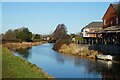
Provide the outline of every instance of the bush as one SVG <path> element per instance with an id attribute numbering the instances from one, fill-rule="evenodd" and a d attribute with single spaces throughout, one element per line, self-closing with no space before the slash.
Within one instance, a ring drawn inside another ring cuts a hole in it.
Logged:
<path id="1" fill-rule="evenodd" d="M 71 40 L 70 36 L 68 36 L 64 39 L 60 39 L 56 41 L 53 47 L 54 50 L 58 51 L 63 44 L 67 44 L 67 46 L 70 42 L 71 44 Z"/>
<path id="2" fill-rule="evenodd" d="M 75 42 L 78 43 L 78 41 L 82 42 L 83 41 L 83 37 L 79 35 L 78 35 L 76 36 L 75 37 Z"/>

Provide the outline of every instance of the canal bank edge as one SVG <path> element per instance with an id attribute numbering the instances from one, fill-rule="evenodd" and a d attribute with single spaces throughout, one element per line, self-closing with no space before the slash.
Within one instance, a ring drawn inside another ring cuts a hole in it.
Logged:
<path id="1" fill-rule="evenodd" d="M 97 56 L 98 52 L 99 51 L 89 50 L 88 46 L 90 45 L 84 45 L 80 44 L 70 43 L 71 44 L 66 45 L 68 44 L 63 44 L 58 51 L 59 52 L 65 54 L 70 54 L 79 56 L 88 58 L 92 59 L 96 59 L 96 54 Z"/>
<path id="2" fill-rule="evenodd" d="M 32 64 L 24 59 L 21 58 L 17 56 L 14 56 L 13 53 L 6 48 L 2 48 L 2 64 L 3 62 L 2 67 L 2 75 L 3 79 L 6 78 L 46 78 L 51 80 L 52 78 L 53 80 L 53 77 L 49 75 L 41 69 L 39 68 L 34 64 Z"/>
<path id="3" fill-rule="evenodd" d="M 39 45 L 47 43 L 46 41 L 42 41 L 40 42 L 28 42 L 16 43 L 17 42 L 12 43 L 8 43 L 2 44 L 2 46 L 7 48 L 12 51 L 15 51 L 17 49 L 25 49 L 30 47 Z"/>

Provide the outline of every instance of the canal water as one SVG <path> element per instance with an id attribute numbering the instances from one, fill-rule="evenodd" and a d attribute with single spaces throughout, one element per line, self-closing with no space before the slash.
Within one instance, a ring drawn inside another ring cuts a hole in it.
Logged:
<path id="1" fill-rule="evenodd" d="M 115 63 L 110 61 L 94 60 L 78 57 L 79 56 L 64 55 L 53 50 L 52 51 L 53 44 L 51 44 L 47 43 L 47 44 L 40 45 L 38 46 L 34 46 L 30 48 L 26 49 L 21 49 L 14 53 L 14 55 L 19 56 L 25 59 L 34 64 L 40 68 L 41 68 L 50 75 L 56 78 L 101 78 L 99 79 L 106 78 L 119 78 L 120 72 L 120 65 L 119 63 Z"/>

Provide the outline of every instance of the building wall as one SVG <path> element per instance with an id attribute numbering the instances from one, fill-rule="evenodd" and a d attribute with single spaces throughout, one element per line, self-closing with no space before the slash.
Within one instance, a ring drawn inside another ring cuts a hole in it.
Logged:
<path id="1" fill-rule="evenodd" d="M 88 32 L 92 32 L 99 31 L 103 28 L 84 28 L 82 34 L 83 32 L 83 37 L 94 37 L 94 38 L 98 36 L 95 34 L 88 34 Z"/>
<path id="2" fill-rule="evenodd" d="M 118 19 L 117 14 L 117 12 L 115 10 L 112 5 L 110 5 L 104 16 L 102 20 L 104 21 L 102 22 L 103 28 L 110 27 L 111 26 L 115 26 L 117 22 L 117 17 Z"/>
<path id="3" fill-rule="evenodd" d="M 89 30 L 88 28 L 84 28 L 82 33 L 83 35 L 83 37 L 89 37 L 89 34 L 86 33 L 90 31 Z"/>

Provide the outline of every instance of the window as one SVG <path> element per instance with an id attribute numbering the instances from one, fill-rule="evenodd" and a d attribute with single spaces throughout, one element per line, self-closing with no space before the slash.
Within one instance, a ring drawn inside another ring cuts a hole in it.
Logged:
<path id="1" fill-rule="evenodd" d="M 111 27 L 113 23 L 111 20 Z"/>
<path id="2" fill-rule="evenodd" d="M 118 24 L 118 18 L 116 18 L 116 24 Z"/>
<path id="3" fill-rule="evenodd" d="M 85 35 L 86 36 L 88 36 L 87 32 Z"/>
<path id="4" fill-rule="evenodd" d="M 106 20 L 104 20 L 104 25 L 106 25 Z"/>

